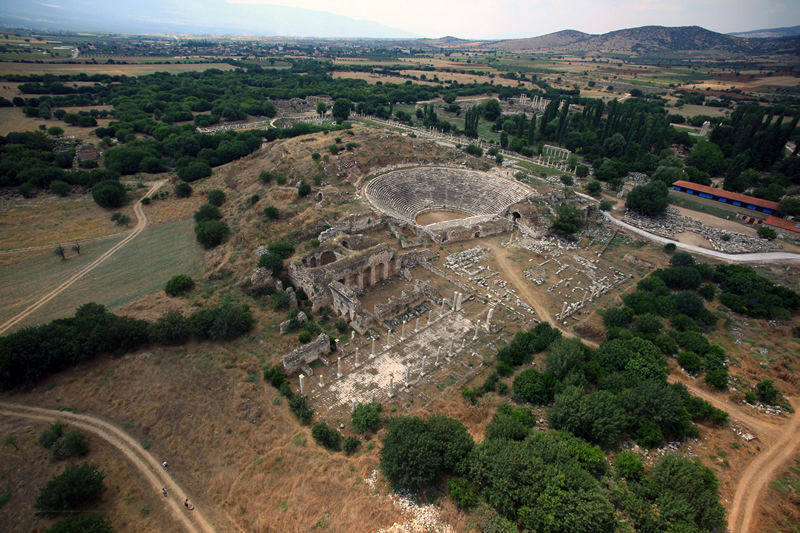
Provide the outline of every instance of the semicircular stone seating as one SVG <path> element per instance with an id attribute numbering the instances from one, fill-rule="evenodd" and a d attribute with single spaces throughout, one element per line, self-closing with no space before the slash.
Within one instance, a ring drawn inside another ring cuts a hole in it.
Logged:
<path id="1" fill-rule="evenodd" d="M 472 216 L 490 215 L 500 213 L 509 206 L 525 199 L 532 192 L 521 184 L 481 172 L 456 169 L 422 167 L 391 172 L 380 176 L 370 181 L 364 191 L 368 200 L 383 213 L 414 223 L 417 217 L 424 212 L 439 210 L 452 210 Z"/>

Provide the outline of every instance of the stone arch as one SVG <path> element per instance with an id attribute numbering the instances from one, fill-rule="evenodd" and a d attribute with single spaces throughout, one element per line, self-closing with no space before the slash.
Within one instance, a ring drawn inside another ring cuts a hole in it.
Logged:
<path id="1" fill-rule="evenodd" d="M 474 238 L 480 238 L 481 234 L 480 235 L 480 231 L 477 231 L 476 233 L 475 231 Z"/>
<path id="2" fill-rule="evenodd" d="M 373 278 L 373 270 L 372 266 L 367 266 L 363 273 L 364 277 L 364 285 L 369 286 L 373 285 L 375 282 Z"/>
<path id="3" fill-rule="evenodd" d="M 320 257 L 320 266 L 324 266 L 328 264 L 332 263 L 336 261 L 336 257 L 334 253 L 329 250 L 322 253 Z"/>
<path id="4" fill-rule="evenodd" d="M 512 212 L 512 219 L 515 221 L 522 217 L 521 216 L 519 212 L 516 211 Z"/>
<path id="5" fill-rule="evenodd" d="M 341 240 L 341 245 L 345 248 L 347 249 L 351 249 L 349 241 L 345 240 L 343 240 L 342 242 Z"/>

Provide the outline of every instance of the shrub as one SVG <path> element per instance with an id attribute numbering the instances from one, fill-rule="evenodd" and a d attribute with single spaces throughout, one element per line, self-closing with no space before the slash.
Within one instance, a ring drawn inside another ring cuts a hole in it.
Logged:
<path id="1" fill-rule="evenodd" d="M 200 161 L 193 161 L 186 166 L 178 170 L 177 173 L 178 178 L 185 182 L 192 182 L 209 176 L 213 173 L 211 167 L 207 163 Z"/>
<path id="2" fill-rule="evenodd" d="M 304 344 L 307 343 L 311 341 L 312 335 L 311 333 L 307 331 L 302 331 L 298 336 L 299 343 L 300 342 Z"/>
<path id="3" fill-rule="evenodd" d="M 59 438 L 50 448 L 51 456 L 56 459 L 64 459 L 75 456 L 83 456 L 87 454 L 89 450 L 89 444 L 85 435 L 81 432 L 77 430 L 73 430 L 66 433 Z"/>
<path id="4" fill-rule="evenodd" d="M 342 449 L 347 455 L 351 455 L 357 451 L 360 446 L 361 442 L 358 437 L 352 436 L 348 436 L 350 437 L 345 438 L 342 445 Z"/>
<path id="5" fill-rule="evenodd" d="M 191 324 L 190 319 L 186 317 L 178 310 L 170 310 L 161 315 L 158 319 L 149 326 L 148 333 L 151 341 L 164 345 L 171 346 L 181 345 L 188 341 L 191 334 Z"/>
<path id="6" fill-rule="evenodd" d="M 67 466 L 64 472 L 50 480 L 40 491 L 34 506 L 37 511 L 36 515 L 40 517 L 52 516 L 67 511 L 78 510 L 98 500 L 104 488 L 103 481 L 105 474 L 94 465 L 87 463 L 79 465 L 71 464 Z"/>
<path id="7" fill-rule="evenodd" d="M 286 376 L 283 371 L 281 365 L 277 365 L 265 368 L 263 376 L 265 381 L 268 381 L 275 388 L 280 390 L 281 386 L 286 382 Z"/>
<path id="8" fill-rule="evenodd" d="M 60 180 L 55 180 L 50 183 L 49 187 L 49 191 L 53 194 L 63 197 L 68 196 L 72 190 L 72 186 L 65 182 Z"/>
<path id="9" fill-rule="evenodd" d="M 199 340 L 209 339 L 216 342 L 231 340 L 248 332 L 255 324 L 255 320 L 249 311 L 247 305 L 237 305 L 227 302 L 213 308 L 195 311 L 189 318 L 193 335 Z"/>
<path id="10" fill-rule="evenodd" d="M 470 155 L 472 155 L 476 157 L 481 157 L 483 154 L 483 150 L 480 146 L 472 144 L 469 144 L 464 150 L 464 152 Z"/>
<path id="11" fill-rule="evenodd" d="M 674 243 L 668 243 L 664 245 L 663 249 L 666 253 L 670 254 L 674 253 L 677 248 L 676 244 Z"/>
<path id="12" fill-rule="evenodd" d="M 637 454 L 629 451 L 623 451 L 616 455 L 614 463 L 616 470 L 625 478 L 632 481 L 640 481 L 644 476 L 644 466 Z"/>
<path id="13" fill-rule="evenodd" d="M 777 238 L 777 232 L 773 228 L 767 227 L 762 225 L 757 231 L 758 236 L 769 240 L 773 240 Z"/>
<path id="14" fill-rule="evenodd" d="M 718 389 L 723 390 L 727 389 L 728 381 L 728 369 L 725 367 L 720 367 L 711 370 L 707 370 L 705 376 L 705 381 L 710 385 Z"/>
<path id="15" fill-rule="evenodd" d="M 313 410 L 308 406 L 306 398 L 303 396 L 295 396 L 290 398 L 288 403 L 290 411 L 302 422 L 307 423 L 313 416 Z"/>
<path id="16" fill-rule="evenodd" d="M 683 351 L 678 356 L 678 362 L 681 367 L 688 372 L 695 372 L 701 369 L 703 364 L 702 358 L 694 352 L 688 351 Z"/>
<path id="17" fill-rule="evenodd" d="M 207 202 L 212 205 L 218 207 L 222 205 L 226 199 L 226 195 L 223 191 L 218 189 L 214 189 L 209 192 L 207 198 Z"/>
<path id="18" fill-rule="evenodd" d="M 266 206 L 263 212 L 265 217 L 269 220 L 278 220 L 280 213 L 278 208 L 274 206 Z"/>
<path id="19" fill-rule="evenodd" d="M 111 524 L 107 517 L 101 513 L 92 513 L 88 514 L 77 514 L 69 515 L 56 521 L 53 525 L 48 528 L 45 533 L 112 533 L 113 529 Z"/>
<path id="20" fill-rule="evenodd" d="M 379 403 L 359 403 L 354 411 L 351 415 L 352 424 L 358 432 L 365 433 L 375 431 L 379 428 L 382 422 L 380 414 L 383 406 Z"/>
<path id="21" fill-rule="evenodd" d="M 756 385 L 756 389 L 758 397 L 762 402 L 770 405 L 774 405 L 778 403 L 781 397 L 781 391 L 774 386 L 774 381 L 771 379 L 763 379 Z"/>
<path id="22" fill-rule="evenodd" d="M 118 208 L 125 204 L 126 196 L 126 191 L 124 186 L 117 180 L 104 180 L 92 187 L 92 196 L 95 202 L 100 206 L 106 208 Z"/>
<path id="23" fill-rule="evenodd" d="M 610 211 L 613 207 L 613 203 L 608 200 L 604 200 L 600 202 L 599 209 L 602 211 Z"/>
<path id="24" fill-rule="evenodd" d="M 312 189 L 310 185 L 311 184 L 309 184 L 303 180 L 299 183 L 298 188 L 298 195 L 302 198 L 307 196 L 311 193 Z"/>
<path id="25" fill-rule="evenodd" d="M 57 422 L 51 424 L 48 428 L 41 433 L 37 443 L 45 448 L 50 449 L 53 445 L 63 434 L 67 424 Z"/>
<path id="26" fill-rule="evenodd" d="M 340 319 L 335 322 L 334 327 L 342 334 L 346 333 L 349 328 L 349 326 L 345 320 L 341 319 Z"/>
<path id="27" fill-rule="evenodd" d="M 251 205 L 257 204 L 260 199 L 260 197 L 258 194 L 254 194 L 250 197 L 249 201 Z"/>
<path id="28" fill-rule="evenodd" d="M 290 303 L 290 296 L 285 291 L 281 290 L 276 290 L 270 297 L 270 307 L 275 310 L 280 309 L 285 309 L 289 307 Z"/>
<path id="29" fill-rule="evenodd" d="M 195 228 L 196 238 L 199 243 L 206 248 L 212 248 L 222 243 L 225 238 L 229 233 L 229 228 L 226 223 L 218 220 L 207 220 L 196 224 Z"/>
<path id="30" fill-rule="evenodd" d="M 259 179 L 265 184 L 267 184 L 271 182 L 275 177 L 271 172 L 267 171 L 262 171 L 259 175 Z"/>
<path id="31" fill-rule="evenodd" d="M 289 258 L 295 252 L 295 248 L 293 244 L 288 242 L 278 241 L 268 245 L 268 250 L 270 254 L 274 254 L 279 256 L 283 259 Z"/>
<path id="32" fill-rule="evenodd" d="M 312 436 L 317 443 L 331 450 L 336 451 L 340 450 L 340 444 L 341 436 L 337 430 L 332 428 L 329 428 L 325 422 L 317 422 L 312 429 Z"/>
<path id="33" fill-rule="evenodd" d="M 184 274 L 177 274 L 168 281 L 164 289 L 166 294 L 171 297 L 181 296 L 186 294 L 192 290 L 195 284 L 192 278 Z"/>
<path id="34" fill-rule="evenodd" d="M 448 489 L 450 496 L 457 505 L 462 508 L 472 508 L 477 504 L 478 496 L 478 486 L 468 480 L 469 479 L 455 477 L 457 478 L 451 478 L 448 482 Z"/>
<path id="35" fill-rule="evenodd" d="M 219 220 L 222 218 L 222 214 L 219 208 L 209 203 L 205 203 L 194 214 L 195 221 L 199 223 L 210 220 Z"/>

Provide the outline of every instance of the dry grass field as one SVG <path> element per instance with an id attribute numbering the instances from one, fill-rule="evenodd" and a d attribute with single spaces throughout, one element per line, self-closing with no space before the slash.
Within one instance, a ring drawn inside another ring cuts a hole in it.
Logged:
<path id="1" fill-rule="evenodd" d="M 85 73 L 89 75 L 97 74 L 137 76 L 163 72 L 177 73 L 195 71 L 201 71 L 213 68 L 224 70 L 230 70 L 237 68 L 226 63 L 184 63 L 162 64 L 143 63 L 119 64 L 99 64 L 83 63 L 79 64 L 57 63 L 40 64 L 36 63 L 20 63 L 0 62 L 0 75 L 11 74 L 26 75 L 52 73 L 56 75 Z"/>

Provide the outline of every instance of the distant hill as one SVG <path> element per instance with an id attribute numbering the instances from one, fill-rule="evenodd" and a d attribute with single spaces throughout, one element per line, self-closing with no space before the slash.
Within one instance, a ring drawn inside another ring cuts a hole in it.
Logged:
<path id="1" fill-rule="evenodd" d="M 37 29 L 112 32 L 132 34 L 176 33 L 183 34 L 324 37 L 413 38 L 418 36 L 411 33 L 374 22 L 359 20 L 326 12 L 273 5 L 198 1 L 187 11 L 185 4 L 172 0 L 138 0 L 134 2 L 95 0 L 60 0 L 56 2 L 5 2 L 0 13 L 0 23 Z"/>
<path id="2" fill-rule="evenodd" d="M 751 38 L 773 39 L 800 36 L 800 26 L 795 26 L 791 27 L 787 27 L 755 30 L 746 32 L 730 33 L 727 35 Z"/>
<path id="3" fill-rule="evenodd" d="M 676 56 L 692 52 L 696 52 L 711 55 L 734 55 L 797 52 L 800 48 L 800 38 L 772 40 L 738 37 L 717 33 L 697 26 L 679 27 L 645 26 L 619 30 L 600 35 L 593 35 L 571 30 L 562 31 L 539 37 L 492 42 L 483 44 L 482 48 L 515 52 L 588 53 L 612 53 L 631 54 L 641 56 Z"/>

